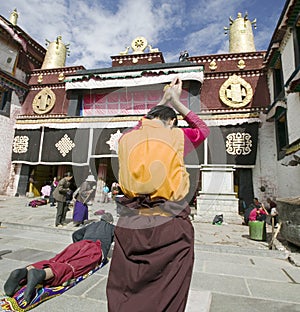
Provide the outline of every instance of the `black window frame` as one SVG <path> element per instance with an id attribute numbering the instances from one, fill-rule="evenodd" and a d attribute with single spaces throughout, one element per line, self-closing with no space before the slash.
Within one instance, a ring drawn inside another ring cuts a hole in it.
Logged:
<path id="1" fill-rule="evenodd" d="M 0 115 L 8 117 L 10 117 L 11 97 L 12 99 L 12 90 L 6 90 L 2 89 L 1 91 L 0 89 Z"/>
<path id="2" fill-rule="evenodd" d="M 296 69 L 300 64 L 300 22 L 298 22 L 293 29 L 293 36 L 294 48 L 295 64 Z"/>
<path id="3" fill-rule="evenodd" d="M 273 85 L 274 97 L 274 101 L 278 100 L 283 98 L 285 93 L 284 88 L 284 79 L 283 75 L 282 66 L 281 56 L 279 56 L 275 66 L 274 65 L 273 72 Z"/>
<path id="4" fill-rule="evenodd" d="M 284 158 L 286 153 L 286 148 L 288 147 L 289 143 L 288 135 L 287 116 L 286 110 L 285 110 L 276 118 L 275 123 L 276 138 L 277 152 L 277 160 L 280 160 Z"/>

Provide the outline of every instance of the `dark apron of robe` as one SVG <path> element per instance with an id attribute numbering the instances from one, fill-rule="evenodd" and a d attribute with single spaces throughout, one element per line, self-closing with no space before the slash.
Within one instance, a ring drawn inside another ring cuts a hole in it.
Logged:
<path id="1" fill-rule="evenodd" d="M 172 212 L 172 217 L 138 215 L 138 209 L 130 208 L 121 216 L 115 229 L 115 243 L 107 285 L 108 312 L 126 312 L 130 311 L 139 312 L 160 312 L 164 311 L 179 312 L 185 310 L 192 273 L 194 258 L 194 230 L 189 218 L 190 208 L 186 202 L 182 205 L 170 202 L 166 202 L 160 205 L 165 212 Z M 133 203 L 128 203 L 128 208 Z"/>
<path id="2" fill-rule="evenodd" d="M 44 282 L 48 286 L 58 286 L 70 279 L 78 277 L 88 272 L 96 267 L 100 263 L 102 258 L 101 243 L 99 240 L 95 242 L 90 240 L 83 240 L 78 242 L 71 244 L 67 247 L 61 252 L 54 257 L 48 260 L 45 260 L 32 264 L 35 268 L 42 269 L 49 267 L 51 268 L 54 274 L 54 277 Z"/>

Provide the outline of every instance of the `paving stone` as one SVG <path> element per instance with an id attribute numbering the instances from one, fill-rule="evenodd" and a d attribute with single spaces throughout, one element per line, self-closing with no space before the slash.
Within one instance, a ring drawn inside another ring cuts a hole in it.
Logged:
<path id="1" fill-rule="evenodd" d="M 300 305 L 282 301 L 274 301 L 254 298 L 248 297 L 229 295 L 214 293 L 212 295 L 212 300 L 210 308 L 210 312 L 266 312 L 270 311 L 275 312 L 300 312 Z"/>
<path id="2" fill-rule="evenodd" d="M 244 279 L 242 278 L 231 276 L 225 276 L 216 274 L 212 274 L 204 273 L 194 272 L 191 283 L 191 289 L 196 290 L 204 290 L 214 292 L 222 292 L 230 294 L 234 294 L 247 296 L 250 295 L 246 284 Z"/>
<path id="3" fill-rule="evenodd" d="M 247 284 L 251 293 L 252 297 L 262 298 L 272 300 L 284 301 L 294 303 L 300 304 L 300 284 L 296 284 L 291 282 L 289 283 L 272 282 L 263 280 L 247 279 Z"/>

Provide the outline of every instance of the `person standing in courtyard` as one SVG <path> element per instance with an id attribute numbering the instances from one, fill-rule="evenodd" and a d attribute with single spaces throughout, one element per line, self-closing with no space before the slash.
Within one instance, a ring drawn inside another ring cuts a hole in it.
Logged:
<path id="1" fill-rule="evenodd" d="M 75 197 L 75 204 L 73 212 L 73 222 L 75 226 L 78 226 L 83 225 L 85 220 L 88 220 L 88 203 L 89 201 L 95 193 L 96 187 L 96 181 L 93 175 L 89 175 L 83 183 L 81 184 Z"/>
<path id="2" fill-rule="evenodd" d="M 65 225 L 66 215 L 68 210 L 67 201 L 66 203 L 67 197 L 67 193 L 70 192 L 70 182 L 73 177 L 73 175 L 69 172 L 67 172 L 64 177 L 64 178 L 60 180 L 57 186 L 53 192 L 53 196 L 57 203 L 57 210 L 55 222 L 55 226 L 57 227 L 61 225 Z"/>
<path id="3" fill-rule="evenodd" d="M 55 205 L 55 200 L 53 196 L 53 193 L 58 184 L 58 180 L 57 177 L 54 177 L 51 183 L 51 190 L 49 200 L 51 208 L 52 207 L 56 206 Z"/>
<path id="4" fill-rule="evenodd" d="M 119 141 L 118 155 L 119 159 L 119 184 L 125 197 L 116 198 L 120 209 L 120 216 L 115 231 L 115 243 L 107 285 L 108 311 L 113 312 L 142 311 L 147 312 L 160 311 L 181 312 L 185 310 L 192 273 L 194 257 L 194 230 L 189 218 L 190 208 L 186 198 L 189 192 L 189 175 L 184 165 L 184 155 L 201 144 L 209 136 L 209 128 L 199 117 L 180 102 L 180 97 L 182 90 L 182 81 L 176 78 L 166 87 L 162 101 L 143 118 L 135 128 L 123 134 Z M 182 116 L 189 126 L 188 128 L 177 128 L 177 115 L 175 110 Z M 172 107 L 168 106 L 169 101 Z"/>

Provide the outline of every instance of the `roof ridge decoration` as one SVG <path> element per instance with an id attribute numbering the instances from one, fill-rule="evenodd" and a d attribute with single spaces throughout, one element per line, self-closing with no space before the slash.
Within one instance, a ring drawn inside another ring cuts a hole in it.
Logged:
<path id="1" fill-rule="evenodd" d="M 119 55 L 125 55 L 129 54 L 130 47 L 132 49 L 132 53 L 135 54 L 143 54 L 144 52 L 147 48 L 149 49 L 149 53 L 155 53 L 159 52 L 159 49 L 157 48 L 152 48 L 152 47 L 148 42 L 146 38 L 142 36 L 139 36 L 132 40 L 132 41 L 130 46 L 126 46 L 124 51 L 119 52 Z"/>

